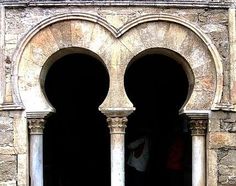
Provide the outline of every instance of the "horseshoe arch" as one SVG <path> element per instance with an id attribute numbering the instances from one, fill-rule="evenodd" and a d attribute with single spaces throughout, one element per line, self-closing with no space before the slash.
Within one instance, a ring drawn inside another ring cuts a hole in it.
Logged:
<path id="1" fill-rule="evenodd" d="M 189 74 L 189 80 L 191 85 L 189 99 L 184 105 L 183 112 L 187 112 L 193 110 L 202 110 L 217 109 L 217 105 L 220 101 L 222 92 L 223 82 L 223 73 L 222 66 L 218 52 L 208 37 L 193 25 L 182 19 L 169 15 L 147 15 L 137 18 L 118 29 L 110 25 L 102 18 L 94 15 L 77 13 L 62 15 L 57 15 L 48 19 L 43 21 L 30 31 L 19 46 L 13 57 L 15 65 L 13 72 L 14 90 L 17 96 L 16 100 L 23 103 L 27 112 L 52 112 L 54 109 L 47 100 L 43 92 L 43 86 L 44 76 L 51 64 L 58 58 L 71 52 L 86 52 L 97 57 L 107 67 L 110 77 L 110 86 L 108 94 L 106 98 L 99 108 L 102 110 L 117 109 L 121 109 L 133 110 L 133 105 L 129 100 L 125 92 L 123 82 L 123 78 L 125 70 L 132 59 L 143 51 L 151 49 L 162 49 L 167 52 L 166 55 L 177 54 L 172 57 L 178 60 L 185 68 L 187 74 Z M 118 94 L 121 100 L 117 102 L 118 98 L 113 99 Z M 202 96 L 209 101 L 197 99 Z M 52 58 L 53 54 L 58 54 L 56 58 Z M 34 97 L 34 101 L 28 97 L 30 95 Z M 123 56 L 116 54 L 122 52 Z M 116 53 L 112 49 L 117 48 Z M 114 82 L 118 79 L 118 85 Z M 176 31 L 180 34 L 175 35 Z M 201 53 L 201 57 L 197 58 Z M 148 39 L 143 40 L 144 37 Z"/>

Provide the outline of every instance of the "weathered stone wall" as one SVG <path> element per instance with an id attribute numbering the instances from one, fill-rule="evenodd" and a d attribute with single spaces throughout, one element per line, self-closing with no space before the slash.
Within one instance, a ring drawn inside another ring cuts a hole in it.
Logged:
<path id="1" fill-rule="evenodd" d="M 28 170 L 28 139 L 26 121 L 24 116 L 21 111 L 1 111 L 0 114 L 0 186 L 9 185 L 26 185 L 26 182 L 28 182 L 28 175 L 25 170 Z"/>
<path id="2" fill-rule="evenodd" d="M 235 113 L 227 112 L 213 112 L 212 115 L 211 121 L 209 125 L 209 147 L 210 151 L 214 151 L 217 164 L 213 171 L 218 176 L 214 179 L 217 179 L 218 186 L 235 185 L 236 185 L 236 117 Z M 212 157 L 207 157 L 210 158 Z"/>
<path id="3" fill-rule="evenodd" d="M 235 185 L 236 183 L 236 150 L 226 149 L 228 148 L 224 149 L 223 149 L 218 152 L 218 159 L 219 169 L 218 173 L 219 177 L 218 178 L 219 184 L 220 186 L 227 185 Z"/>
<path id="4" fill-rule="evenodd" d="M 1 162 L 0 165 L 0 184 L 3 185 L 16 185 L 17 170 L 16 168 L 17 164 L 16 155 L 0 155 Z"/>
<path id="5" fill-rule="evenodd" d="M 29 3 L 34 3 L 35 1 L 13 1 L 0 1 L 5 3 L 5 7 L 1 7 L 0 22 L 0 77 L 1 82 L 0 95 L 1 104 L 5 99 L 6 87 L 8 86 L 3 81 L 9 81 L 9 77 L 4 75 L 8 73 L 5 64 L 7 56 L 11 62 L 14 54 L 20 43 L 29 32 L 37 25 L 44 20 L 52 16 L 59 14 L 65 14 L 69 12 L 74 12 L 87 13 L 99 16 L 103 18 L 111 25 L 117 29 L 121 28 L 125 24 L 141 16 L 151 14 L 168 14 L 185 19 L 190 23 L 204 32 L 211 40 L 219 52 L 222 64 L 223 64 L 224 84 L 222 100 L 223 105 L 230 103 L 230 56 L 229 52 L 230 48 L 228 24 L 229 26 L 228 13 L 229 3 L 235 0 L 212 0 L 211 3 L 222 3 L 222 8 L 218 5 L 215 7 L 199 6 L 198 8 L 188 7 L 182 8 L 177 5 L 168 8 L 160 6 L 125 6 L 75 6 L 45 6 L 41 4 L 39 8 L 36 4 L 29 6 L 25 4 Z M 236 185 L 236 113 L 229 111 L 213 111 L 210 115 L 210 121 L 208 129 L 207 144 L 207 160 L 208 186 L 232 186 Z M 27 185 L 28 181 L 28 163 L 28 148 L 27 125 L 24 111 L 11 110 L 7 111 L 3 103 L 0 112 L 0 185 Z M 57 1 L 57 3 L 64 2 L 72 3 L 77 1 Z M 13 4 L 16 2 L 27 3 L 22 5 Z M 203 0 L 197 2 L 210 3 L 209 1 Z M 172 2 L 185 2 L 184 0 L 180 0 Z M 153 1 L 156 3 L 163 3 L 163 1 Z M 9 62 L 8 67 L 12 68 Z M 46 1 L 36 1 L 42 3 Z"/>
<path id="6" fill-rule="evenodd" d="M 1 152 L 0 157 L 0 184 L 1 186 L 4 182 L 6 183 L 13 182 L 11 183 L 16 183 L 17 171 L 17 155 L 15 154 L 5 154 Z M 13 147 L 14 139 L 14 130 L 13 123 L 14 121 L 12 117 L 9 117 L 9 116 L 8 112 L 3 113 L 2 111 L 0 114 L 0 149 L 6 148 Z"/>

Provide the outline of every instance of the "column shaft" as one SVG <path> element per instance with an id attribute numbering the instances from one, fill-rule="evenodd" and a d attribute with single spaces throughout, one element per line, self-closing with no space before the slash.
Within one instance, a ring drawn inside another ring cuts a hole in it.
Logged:
<path id="1" fill-rule="evenodd" d="M 43 186 L 43 136 L 41 135 L 31 135 L 30 138 L 30 164 L 31 186 Z"/>
<path id="2" fill-rule="evenodd" d="M 192 186 L 205 186 L 206 184 L 206 169 L 205 154 L 206 156 L 205 147 L 205 138 L 207 123 L 207 119 L 203 119 L 197 118 L 199 119 L 194 119 L 190 120 L 190 126 L 192 137 Z"/>
<path id="3" fill-rule="evenodd" d="M 205 186 L 205 137 L 203 136 L 192 136 L 192 173 L 192 186 Z"/>
<path id="4" fill-rule="evenodd" d="M 115 134 L 111 134 L 111 186 L 124 186 L 124 144 L 124 135 Z"/>
<path id="5" fill-rule="evenodd" d="M 29 119 L 28 122 L 29 122 L 30 136 L 30 170 L 31 186 L 43 186 L 43 142 L 43 137 L 44 119 Z"/>

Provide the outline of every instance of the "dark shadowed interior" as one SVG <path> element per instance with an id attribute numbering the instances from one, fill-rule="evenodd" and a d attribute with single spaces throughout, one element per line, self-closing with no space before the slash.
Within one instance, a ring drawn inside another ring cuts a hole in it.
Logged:
<path id="1" fill-rule="evenodd" d="M 107 94 L 109 86 L 109 77 L 106 69 L 102 63 L 96 59 L 88 55 L 80 54 L 72 54 L 66 56 L 55 62 L 48 72 L 45 83 L 45 90 L 49 100 L 56 109 L 56 113 L 49 117 L 44 130 L 44 170 L 45 186 L 78 186 L 82 184 L 89 186 L 99 185 L 104 186 L 110 186 L 110 138 L 105 116 L 97 110 L 99 106 L 105 98 Z M 157 185 L 166 181 L 165 186 L 171 186 L 168 182 L 169 177 L 166 167 L 169 148 L 174 142 L 175 130 L 179 127 L 183 133 L 186 144 L 184 162 L 184 172 L 181 176 L 185 182 L 182 186 L 191 186 L 191 137 L 185 127 L 185 122 L 178 116 L 178 111 L 187 97 L 188 89 L 188 81 L 185 73 L 181 66 L 169 57 L 154 54 L 152 55 L 147 55 L 133 62 L 126 71 L 125 78 L 125 87 L 128 96 L 137 110 L 128 117 L 129 120 L 127 124 L 125 145 L 136 138 L 135 133 L 139 128 L 145 128 L 149 133 L 151 137 L 151 144 L 150 159 L 148 168 L 146 186 Z M 129 171 L 126 165 L 126 181 L 129 176 Z M 127 161 L 129 152 L 126 148 L 125 156 Z M 127 181 L 125 186 L 136 186 L 131 184 Z"/>
<path id="2" fill-rule="evenodd" d="M 45 186 L 77 186 L 86 183 L 85 185 L 97 185 L 110 186 L 110 168 L 109 131 L 107 125 L 105 116 L 97 109 L 105 98 L 108 91 L 109 83 L 109 77 L 106 68 L 101 62 L 90 56 L 81 54 L 72 54 L 64 57 L 54 63 L 47 75 L 45 85 L 45 89 L 49 100 L 56 109 L 56 113 L 51 116 L 46 124 L 44 136 L 44 168 Z"/>
<path id="3" fill-rule="evenodd" d="M 187 97 L 188 87 L 189 86 L 187 77 L 181 65 L 172 59 L 163 55 L 151 54 L 143 57 L 131 63 L 125 74 L 125 87 L 128 96 L 136 108 L 135 112 L 129 116 L 126 133 L 126 147 L 129 145 L 128 144 L 136 139 L 137 131 L 146 130 L 151 139 L 150 152 L 150 157 L 147 168 L 145 186 L 158 185 L 161 183 L 166 186 L 191 186 L 191 136 L 187 130 L 185 119 L 179 116 L 179 109 L 183 104 Z M 177 181 L 173 183 L 168 182 L 171 178 L 170 172 L 167 165 L 171 155 L 170 156 L 171 147 L 176 141 L 176 131 L 180 131 L 185 146 L 182 151 L 183 157 L 181 161 L 183 161 L 183 172 L 175 179 L 182 179 L 178 185 Z M 129 180 L 129 166 L 126 165 L 126 180 Z M 126 150 L 126 159 L 128 159 L 129 154 L 128 147 Z M 127 181 L 127 186 L 132 186 L 129 181 Z"/>

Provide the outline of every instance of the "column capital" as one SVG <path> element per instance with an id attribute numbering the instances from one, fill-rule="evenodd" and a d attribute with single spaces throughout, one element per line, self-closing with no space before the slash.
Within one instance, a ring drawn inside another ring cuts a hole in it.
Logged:
<path id="1" fill-rule="evenodd" d="M 45 119 L 39 118 L 31 118 L 33 119 L 28 119 L 28 127 L 30 131 L 30 134 L 43 134 L 44 125 L 45 123 Z"/>
<path id="2" fill-rule="evenodd" d="M 115 134 L 116 133 L 121 134 L 125 133 L 126 124 L 128 120 L 127 117 L 108 117 L 107 119 L 109 129 L 110 127 L 110 132 L 111 134 Z"/>
<path id="3" fill-rule="evenodd" d="M 188 120 L 190 131 L 191 129 L 191 135 L 194 136 L 204 136 L 206 133 L 206 131 L 208 123 L 209 112 L 197 111 L 199 112 L 195 111 L 197 112 L 193 112 L 185 113 L 185 117 L 186 115 Z"/>
<path id="4" fill-rule="evenodd" d="M 206 132 L 208 121 L 208 119 L 190 119 L 189 123 L 190 125 L 191 135 L 194 136 L 203 136 L 207 133 Z"/>

